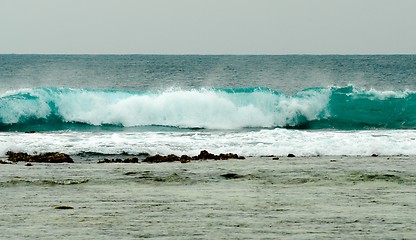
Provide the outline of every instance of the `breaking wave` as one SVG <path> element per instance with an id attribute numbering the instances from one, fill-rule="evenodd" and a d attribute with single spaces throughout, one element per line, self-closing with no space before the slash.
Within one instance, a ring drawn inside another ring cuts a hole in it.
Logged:
<path id="1" fill-rule="evenodd" d="M 416 129 L 416 93 L 411 91 L 381 91 L 360 89 L 353 86 L 342 87 L 312 88 L 303 90 L 291 95 L 286 95 L 281 92 L 266 88 L 259 87 L 236 89 L 196 89 L 190 90 L 174 89 L 162 91 L 149 91 L 145 92 L 110 90 L 55 88 L 36 88 L 8 91 L 0 96 L 0 131 L 16 131 L 39 130 L 48 131 L 68 129 L 79 130 L 95 127 L 118 127 L 122 128 L 148 126 L 160 126 L 182 128 L 226 129 L 261 128 L 336 129 L 350 130 L 355 129 Z"/>

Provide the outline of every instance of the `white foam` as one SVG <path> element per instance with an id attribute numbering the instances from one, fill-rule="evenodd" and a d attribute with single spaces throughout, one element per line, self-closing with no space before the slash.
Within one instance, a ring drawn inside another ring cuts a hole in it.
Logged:
<path id="1" fill-rule="evenodd" d="M 276 129 L 271 130 L 249 131 L 226 131 L 148 132 L 93 133 L 83 132 L 63 132 L 27 134 L 23 133 L 0 133 L 0 154 L 4 155 L 7 151 L 41 152 L 56 151 L 74 154 L 81 152 L 119 153 L 123 152 L 136 153 L 147 152 L 153 154 L 184 154 L 197 155 L 202 148 L 214 153 L 232 152 L 240 154 L 257 156 L 266 155 L 277 155 L 284 156 L 290 153 L 301 156 L 330 155 L 346 155 L 353 156 L 358 155 L 367 156 L 372 154 L 387 155 L 416 155 L 416 130 L 351 131 L 307 131 Z"/>
<path id="2" fill-rule="evenodd" d="M 27 117 L 44 118 L 53 113 L 68 122 L 78 122 L 96 125 L 109 124 L 126 126 L 124 127 L 152 125 L 174 126 L 188 128 L 231 129 L 238 129 L 246 127 L 256 127 L 293 126 L 298 124 L 300 120 L 315 120 L 324 112 L 329 100 L 330 90 L 300 92 L 294 96 L 288 96 L 276 94 L 270 91 L 231 93 L 206 89 L 192 90 L 186 90 L 175 89 L 161 92 L 141 94 L 137 93 L 64 89 L 52 89 L 42 88 L 36 89 L 22 90 L 15 95 L 23 100 L 13 100 L 12 104 L 7 105 L 9 112 L 0 113 L 4 123 L 16 123 L 23 118 Z M 31 96 L 25 99 L 26 94 Z"/>
<path id="3" fill-rule="evenodd" d="M 56 102 L 60 113 L 67 122 L 84 122 L 95 125 L 108 124 L 118 124 L 128 127 L 132 126 L 155 125 L 186 127 L 200 127 L 212 129 L 237 129 L 245 127 L 266 127 L 296 125 L 298 116 L 302 116 L 309 120 L 316 119 L 326 107 L 329 100 L 329 92 L 321 93 L 317 92 L 305 93 L 301 96 L 291 97 L 264 92 L 244 93 L 226 94 L 228 93 L 205 90 L 192 90 L 188 91 L 177 90 L 162 92 L 157 94 L 112 96 L 113 95 L 87 94 L 79 93 L 72 96 L 68 95 Z"/>
<path id="4" fill-rule="evenodd" d="M 101 95 L 74 96 L 74 99 L 66 97 L 56 103 L 60 113 L 66 121 L 84 122 L 95 125 L 108 124 L 119 124 L 128 127 L 132 126 L 155 125 L 160 125 L 186 127 L 198 127 L 224 129 L 247 127 L 251 126 L 268 127 L 273 126 L 273 121 L 272 116 L 268 115 L 256 106 L 251 104 L 238 106 L 224 95 L 210 91 L 198 91 L 181 91 L 165 92 L 158 94 L 125 96 L 118 99 L 114 97 L 108 100 L 109 95 L 99 96 Z"/>
<path id="5" fill-rule="evenodd" d="M 414 93 L 408 90 L 400 91 L 387 91 L 389 90 L 382 91 L 372 88 L 368 90 L 361 89 L 353 87 L 353 92 L 352 96 L 356 97 L 354 98 L 358 98 L 361 96 L 365 96 L 365 97 L 370 99 L 371 100 L 381 100 L 383 101 L 387 99 L 394 98 L 406 98 L 408 95 Z"/>
<path id="6" fill-rule="evenodd" d="M 298 121 L 298 117 L 303 117 L 309 121 L 318 119 L 327 115 L 327 108 L 330 98 L 330 91 L 327 89 L 319 92 L 317 91 L 308 91 L 300 92 L 294 96 L 287 96 L 281 95 L 275 107 L 277 113 L 275 117 L 275 126 L 294 126 L 300 123 Z"/>

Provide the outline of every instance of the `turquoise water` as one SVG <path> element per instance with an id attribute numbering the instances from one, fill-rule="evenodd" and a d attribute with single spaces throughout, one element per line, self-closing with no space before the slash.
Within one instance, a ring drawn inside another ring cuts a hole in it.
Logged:
<path id="1" fill-rule="evenodd" d="M 89 130 L 115 130 L 119 128 L 130 128 L 130 130 L 148 129 L 164 127 L 180 128 L 223 129 L 266 128 L 329 129 L 416 129 L 416 93 L 409 91 L 393 91 L 383 92 L 356 88 L 352 86 L 345 87 L 313 88 L 302 90 L 292 95 L 288 95 L 271 89 L 258 87 L 250 88 L 209 89 L 149 91 L 101 90 L 58 88 L 34 88 L 7 92 L 0 99 L 0 131 L 52 131 L 69 129 L 82 131 Z"/>
<path id="2" fill-rule="evenodd" d="M 325 154 L 366 155 L 369 151 L 387 154 L 416 154 L 407 147 L 414 144 L 416 125 L 416 55 L 326 56 L 300 55 L 278 56 L 121 55 L 0 55 L 0 128 L 2 145 L 0 154 L 10 150 L 21 150 L 32 152 L 51 150 L 75 153 L 88 150 L 80 143 L 93 142 L 95 151 L 109 153 L 108 151 L 123 152 L 122 147 L 131 146 L 125 139 L 142 144 L 131 152 L 170 153 L 196 153 L 201 149 L 194 149 L 197 141 L 205 142 L 204 148 L 213 151 L 231 150 L 241 153 L 258 151 L 257 155 L 273 153 L 285 155 L 288 151 L 299 152 L 304 155 Z M 33 131 L 49 135 L 42 138 L 26 135 L 24 145 L 20 133 Z M 351 152 L 343 148 L 346 142 L 359 144 Z M 53 144 L 67 138 L 70 134 L 71 143 L 62 146 Z M 343 151 L 326 151 L 321 147 L 328 144 Z M 101 134 L 104 138 L 92 140 L 89 132 Z M 290 140 L 276 147 L 276 141 L 283 137 Z M 321 136 L 327 136 L 329 140 L 314 141 Z M 45 149 L 41 144 L 52 146 L 58 149 Z M 367 142 L 374 142 L 373 146 L 364 148 Z M 395 147 L 395 151 L 387 151 L 387 146 Z M 219 138 L 223 140 L 222 145 L 215 142 Z M 143 134 L 147 134 L 148 140 L 142 140 Z M 374 136 L 389 136 L 382 140 Z M 114 139 L 114 133 L 123 134 Z M 300 151 L 297 144 L 305 146 Z M 299 142 L 290 141 L 296 137 Z M 239 142 L 246 145 L 238 146 Z"/>

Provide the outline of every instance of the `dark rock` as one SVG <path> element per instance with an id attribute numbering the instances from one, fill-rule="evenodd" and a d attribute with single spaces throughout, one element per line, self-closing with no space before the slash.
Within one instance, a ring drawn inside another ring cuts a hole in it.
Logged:
<path id="1" fill-rule="evenodd" d="M 8 160 L 13 162 L 17 162 L 22 161 L 29 162 L 31 158 L 31 156 L 29 154 L 20 152 L 18 153 L 16 153 L 9 151 L 5 154 L 8 156 Z"/>
<path id="2" fill-rule="evenodd" d="M 241 156 L 236 155 L 238 154 L 229 153 L 217 155 L 210 153 L 206 150 L 202 150 L 198 156 L 195 156 L 191 157 L 187 155 L 183 155 L 179 157 L 173 154 L 168 155 L 164 156 L 157 154 L 153 156 L 150 156 L 143 160 L 143 162 L 153 163 L 170 162 L 174 162 L 179 161 L 182 163 L 187 163 L 193 160 L 218 160 L 239 159 L 245 159 L 245 157 Z"/>
<path id="3" fill-rule="evenodd" d="M 246 159 L 243 157 L 241 157 L 236 154 L 230 153 L 226 153 L 228 154 L 220 154 L 219 156 L 221 160 L 234 159 Z"/>
<path id="4" fill-rule="evenodd" d="M 47 153 L 36 155 L 33 156 L 34 162 L 39 162 L 58 163 L 72 163 L 74 162 L 70 156 L 66 154 L 62 153 L 52 152 L 48 152 L 50 153 Z"/>
<path id="5" fill-rule="evenodd" d="M 227 179 L 234 179 L 241 178 L 244 176 L 234 173 L 228 173 L 226 174 L 222 174 L 221 177 L 223 177 Z"/>
<path id="6" fill-rule="evenodd" d="M 378 155 L 376 154 L 372 154 L 371 157 L 378 157 Z"/>
<path id="7" fill-rule="evenodd" d="M 180 162 L 183 163 L 189 163 L 192 159 L 193 158 L 187 155 L 182 155 L 180 158 Z"/>
<path id="8" fill-rule="evenodd" d="M 272 160 L 279 160 L 281 158 L 277 157 L 273 157 Z"/>
<path id="9" fill-rule="evenodd" d="M 147 157 L 142 161 L 144 162 L 153 163 L 170 162 L 180 161 L 180 158 L 177 156 L 173 154 L 167 155 L 168 156 L 164 156 L 157 154 L 156 155 Z"/>
<path id="10" fill-rule="evenodd" d="M 34 166 L 32 164 L 28 162 L 28 164 L 27 162 L 25 166 Z"/>
<path id="11" fill-rule="evenodd" d="M 117 159 L 104 159 L 97 162 L 97 163 L 101 164 L 102 163 L 139 163 L 139 159 L 136 157 L 132 157 L 134 158 Z"/>
<path id="12" fill-rule="evenodd" d="M 216 159 L 219 159 L 219 156 L 215 156 L 214 154 L 207 152 L 209 151 L 204 150 L 203 149 L 197 157 L 198 160 Z"/>
<path id="13" fill-rule="evenodd" d="M 290 153 L 286 156 L 290 158 L 291 158 L 295 157 L 295 155 L 291 153 Z"/>
<path id="14" fill-rule="evenodd" d="M 162 161 L 162 156 L 158 154 L 157 154 L 153 156 L 149 156 L 144 159 L 143 162 L 157 163 Z"/>
<path id="15" fill-rule="evenodd" d="M 154 163 L 161 162 L 162 160 L 162 156 L 158 154 L 155 154 L 157 155 L 147 157 L 142 161 L 145 162 L 149 162 Z"/>
<path id="16" fill-rule="evenodd" d="M 219 155 L 215 155 L 205 150 L 202 150 L 199 155 L 198 155 L 196 160 L 209 160 L 207 159 L 220 160 L 237 159 L 245 159 L 245 157 L 241 156 L 236 155 L 238 154 L 230 153 L 225 153 L 227 154 L 222 153 Z"/>
<path id="17" fill-rule="evenodd" d="M 132 157 L 134 158 L 130 158 L 124 159 L 124 163 L 138 163 L 139 161 L 140 160 L 136 157 Z"/>
<path id="18" fill-rule="evenodd" d="M 180 158 L 177 156 L 173 154 L 169 154 L 171 155 L 166 156 L 166 160 L 167 162 L 171 162 L 180 161 Z"/>
<path id="19" fill-rule="evenodd" d="M 70 206 L 66 206 L 62 205 L 63 206 L 56 206 L 53 208 L 57 209 L 62 210 L 67 210 L 74 209 L 74 208 Z"/>
<path id="20" fill-rule="evenodd" d="M 15 153 L 10 151 L 5 154 L 8 156 L 8 160 L 14 162 L 19 162 L 21 161 L 26 162 L 30 162 L 51 163 L 72 163 L 74 162 L 70 156 L 66 154 L 62 153 L 54 152 L 49 152 L 37 155 L 30 155 L 26 153 L 21 153 L 23 152 Z"/>

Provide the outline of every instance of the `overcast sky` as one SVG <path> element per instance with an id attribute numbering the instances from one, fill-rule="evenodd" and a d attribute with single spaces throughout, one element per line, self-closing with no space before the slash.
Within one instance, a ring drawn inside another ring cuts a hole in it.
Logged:
<path id="1" fill-rule="evenodd" d="M 416 54 L 416 0 L 0 0 L 0 53 L 83 53 L 100 54 L 104 53 L 125 54 L 315 54 Z"/>

